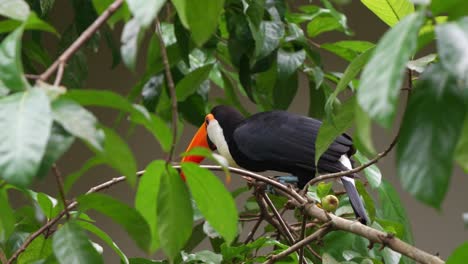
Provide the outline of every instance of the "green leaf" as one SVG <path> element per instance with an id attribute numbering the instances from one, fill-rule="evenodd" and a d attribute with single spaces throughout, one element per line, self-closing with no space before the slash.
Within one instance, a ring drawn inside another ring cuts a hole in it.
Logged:
<path id="1" fill-rule="evenodd" d="M 23 0 L 3 0 L 1 1 L 0 2 L 0 15 L 11 18 L 13 19 L 22 21 L 26 20 L 29 15 L 30 11 L 29 5 Z"/>
<path id="2" fill-rule="evenodd" d="M 142 102 L 146 109 L 150 112 L 155 112 L 159 101 L 161 96 L 162 90 L 166 88 L 164 74 L 159 74 L 151 77 L 145 84 L 142 90 L 141 94 L 142 98 Z"/>
<path id="3" fill-rule="evenodd" d="M 323 182 L 320 182 L 317 186 L 317 194 L 320 199 L 324 197 L 329 194 L 332 189 L 332 182 L 327 183 Z"/>
<path id="4" fill-rule="evenodd" d="M 455 152 L 455 159 L 457 163 L 461 166 L 465 173 L 468 173 L 468 114 L 465 118 L 465 119 L 463 127 L 460 138 L 457 145 Z"/>
<path id="5" fill-rule="evenodd" d="M 434 64 L 426 70 L 419 80 L 417 88 L 410 98 L 400 131 L 400 136 L 397 146 L 397 157 L 398 175 L 405 190 L 421 201 L 436 208 L 440 208 L 448 188 L 452 170 L 452 162 L 457 142 L 462 130 L 466 109 L 465 100 L 459 93 L 459 88 L 456 81 L 446 72 L 440 64 Z"/>
<path id="6" fill-rule="evenodd" d="M 333 43 L 325 43 L 319 46 L 324 49 L 339 56 L 346 60 L 351 61 L 360 54 L 375 46 L 373 43 L 365 41 L 356 41 L 351 40 L 347 41 L 340 41 Z"/>
<path id="7" fill-rule="evenodd" d="M 223 255 L 217 254 L 211 251 L 205 250 L 203 250 L 198 252 L 189 254 L 188 253 L 182 252 L 182 260 L 187 263 L 202 263 L 217 264 L 221 264 L 223 259 Z"/>
<path id="8" fill-rule="evenodd" d="M 218 21 L 224 6 L 224 0 L 206 0 L 202 1 L 180 0 L 172 0 L 181 21 L 184 26 L 190 30 L 193 39 L 198 46 L 203 45 L 208 40 L 217 29 Z"/>
<path id="9" fill-rule="evenodd" d="M 369 183 L 372 188 L 376 188 L 380 186 L 382 179 L 382 175 L 378 167 L 374 164 L 364 169 L 365 176 Z M 369 162 L 369 159 L 362 154 L 358 151 L 353 156 L 361 165 Z"/>
<path id="10" fill-rule="evenodd" d="M 409 61 L 407 64 L 407 68 L 414 71 L 418 73 L 420 73 L 424 72 L 424 71 L 428 65 L 435 61 L 437 57 L 437 54 L 430 54 L 428 55 L 427 55 L 417 59 Z"/>
<path id="11" fill-rule="evenodd" d="M 303 64 L 306 57 L 306 53 L 305 50 L 301 50 L 294 52 L 288 52 L 280 48 L 277 55 L 277 75 L 276 82 L 273 93 L 275 106 L 276 109 L 287 109 L 296 94 L 298 86 L 297 75 L 297 69 Z"/>
<path id="12" fill-rule="evenodd" d="M 365 205 L 366 211 L 367 211 L 372 222 L 374 221 L 376 216 L 376 212 L 375 203 L 373 197 L 371 196 L 362 182 L 363 181 L 355 181 L 356 187 L 358 192 L 362 197 Z"/>
<path id="13" fill-rule="evenodd" d="M 344 31 L 344 30 L 338 20 L 332 16 L 326 16 L 322 15 L 315 18 L 310 22 L 307 25 L 307 32 L 308 36 L 313 38 L 325 32 L 333 31 L 336 30 L 340 31 Z"/>
<path id="14" fill-rule="evenodd" d="M 129 113 L 133 122 L 143 125 L 147 130 L 151 132 L 161 145 L 164 151 L 168 151 L 170 148 L 172 140 L 172 133 L 170 129 L 161 118 L 147 112 L 144 108 L 137 105 L 133 105 L 125 98 L 115 93 L 109 91 L 95 90 L 71 90 L 65 96 L 66 98 L 70 98 L 84 106 L 101 106 L 123 111 Z"/>
<path id="15" fill-rule="evenodd" d="M 131 15 L 126 0 L 122 5 L 107 21 L 107 22 L 112 29 L 114 25 L 121 20 L 128 21 L 129 18 L 130 20 Z M 96 11 L 99 15 L 103 13 L 114 1 L 112 0 L 92 0 L 93 5 Z"/>
<path id="16" fill-rule="evenodd" d="M 95 193 L 79 196 L 77 200 L 78 202 L 80 211 L 84 212 L 88 210 L 95 210 L 107 216 L 123 227 L 141 249 L 147 250 L 150 244 L 151 238 L 151 233 L 148 225 L 143 217 L 133 208 L 107 195 Z"/>
<path id="17" fill-rule="evenodd" d="M 176 92 L 178 102 L 186 100 L 189 96 L 193 94 L 198 90 L 200 85 L 208 78 L 210 72 L 213 67 L 213 64 L 209 64 L 202 67 L 198 68 L 193 71 L 189 73 L 181 80 L 177 83 L 176 88 Z"/>
<path id="18" fill-rule="evenodd" d="M 60 126 L 54 123 L 52 127 L 51 133 L 46 146 L 45 153 L 43 157 L 39 168 L 37 174 L 38 178 L 44 178 L 48 174 L 53 163 L 54 163 L 70 148 L 74 141 L 74 137 L 67 132 Z"/>
<path id="19" fill-rule="evenodd" d="M 112 130 L 108 128 L 103 128 L 105 136 L 104 142 L 104 146 L 102 150 L 96 150 L 96 155 L 104 161 L 111 167 L 115 169 L 124 175 L 131 186 L 135 186 L 137 175 L 136 177 L 137 168 L 136 161 L 134 157 L 132 152 L 125 141 L 123 141 L 117 133 Z"/>
<path id="20" fill-rule="evenodd" d="M 437 44 L 440 60 L 445 69 L 450 72 L 459 79 L 464 87 L 468 87 L 468 50 L 465 48 L 468 44 L 468 16 L 456 22 L 439 25 L 435 29 L 437 37 Z"/>
<path id="21" fill-rule="evenodd" d="M 284 34 L 284 27 L 283 23 L 279 22 L 271 21 L 262 21 L 257 31 L 256 28 L 253 32 L 255 43 L 255 56 L 257 61 L 265 57 L 279 47 L 280 41 Z"/>
<path id="22" fill-rule="evenodd" d="M 383 36 L 379 42 L 372 57 L 365 67 L 362 73 L 357 99 L 363 110 L 367 112 L 371 118 L 375 120 L 381 125 L 388 128 L 391 124 L 395 115 L 399 92 L 404 79 L 405 66 L 410 56 L 416 51 L 417 43 L 417 35 L 420 27 L 423 21 L 423 16 L 419 13 L 415 13 L 408 16 Z"/>
<path id="23" fill-rule="evenodd" d="M 10 34 L 1 42 L 0 47 L 0 87 L 8 89 L 12 91 L 19 91 L 27 89 L 30 87 L 27 81 L 23 75 L 23 68 L 21 62 L 21 40 L 23 32 L 23 27 L 20 27 Z"/>
<path id="24" fill-rule="evenodd" d="M 85 221 L 77 221 L 76 223 L 84 229 L 92 233 L 98 237 L 102 240 L 119 255 L 120 258 L 122 263 L 126 264 L 130 263 L 127 257 L 122 250 L 121 250 L 110 236 L 102 230 L 93 224 Z"/>
<path id="25" fill-rule="evenodd" d="M 378 195 L 380 202 L 380 206 L 379 217 L 384 219 L 393 221 L 402 224 L 404 228 L 403 236 L 403 240 L 413 245 L 413 237 L 411 229 L 411 225 L 405 209 L 404 205 L 400 199 L 400 196 L 393 186 L 387 181 L 384 179 L 378 188 Z"/>
<path id="26" fill-rule="evenodd" d="M 210 224 L 226 241 L 228 243 L 232 242 L 237 235 L 238 214 L 234 200 L 221 181 L 210 171 L 200 167 L 196 164 L 192 163 L 182 163 L 182 169 L 184 173 L 193 198 L 204 217 Z"/>
<path id="27" fill-rule="evenodd" d="M 53 254 L 52 245 L 52 239 L 45 239 L 43 235 L 40 235 L 40 236 L 33 240 L 29 246 L 26 249 L 18 258 L 17 264 L 23 264 L 36 263 L 47 258 Z"/>
<path id="28" fill-rule="evenodd" d="M 340 135 L 346 131 L 353 123 L 354 119 L 355 98 L 353 97 L 344 103 L 334 118 L 333 123 L 329 120 L 324 120 L 319 130 L 316 141 L 315 146 L 316 150 L 315 155 L 315 162 L 318 163 L 319 159 L 322 155 L 328 148 L 333 141 Z"/>
<path id="29" fill-rule="evenodd" d="M 414 6 L 410 0 L 361 0 L 362 3 L 367 7 L 383 21 L 388 25 L 392 27 L 395 25 L 405 17 L 414 12 Z"/>
<path id="30" fill-rule="evenodd" d="M 73 221 L 67 221 L 62 227 L 57 230 L 53 236 L 53 251 L 59 263 L 64 264 L 74 264 L 89 263 L 91 264 L 104 263 L 102 257 L 92 245 L 83 229 Z"/>
<path id="31" fill-rule="evenodd" d="M 139 45 L 144 32 L 144 29 L 140 25 L 137 20 L 137 18 L 133 18 L 125 24 L 122 32 L 121 41 L 122 45 L 120 51 L 121 51 L 122 59 L 125 65 L 130 69 L 134 71 L 135 70 L 138 50 Z"/>
<path id="32" fill-rule="evenodd" d="M 149 225 L 151 232 L 151 244 L 149 248 L 150 252 L 154 252 L 159 246 L 159 238 L 157 226 L 157 209 L 158 205 L 157 201 L 159 192 L 160 180 L 162 176 L 165 172 L 165 161 L 157 160 L 152 162 L 146 167 L 145 172 L 141 178 L 139 182 L 138 188 L 135 199 L 135 208 L 143 217 Z"/>
<path id="33" fill-rule="evenodd" d="M 179 253 L 191 235 L 193 222 L 193 211 L 191 203 L 189 191 L 176 170 L 170 166 L 166 166 L 166 173 L 162 175 L 158 197 L 157 218 L 160 244 L 168 257 L 173 260 Z"/>
<path id="34" fill-rule="evenodd" d="M 31 183 L 38 170 L 45 151 L 52 124 L 52 117 L 49 100 L 44 91 L 36 88 L 32 88 L 24 92 L 16 93 L 7 97 L 0 99 L 0 154 L 0 165 L 1 177 L 8 182 L 12 184 L 25 187 Z"/>
<path id="35" fill-rule="evenodd" d="M 468 242 L 466 242 L 456 248 L 448 258 L 446 264 L 463 264 L 468 258 Z"/>
<path id="36" fill-rule="evenodd" d="M 48 220 L 55 216 L 53 210 L 55 205 L 56 206 L 58 203 L 58 201 L 44 193 L 37 193 L 36 197 L 38 205 L 39 205 L 42 211 L 47 218 Z"/>
<path id="37" fill-rule="evenodd" d="M 133 15 L 140 25 L 142 27 L 148 27 L 153 21 L 156 17 L 166 1 L 164 0 L 126 0 L 128 6 Z"/>
<path id="38" fill-rule="evenodd" d="M 376 152 L 372 139 L 372 133 L 371 131 L 372 127 L 372 123 L 370 117 L 362 109 L 359 104 L 356 104 L 355 111 L 355 116 L 356 130 L 354 136 L 354 144 L 358 150 L 362 151 L 365 155 L 374 156 Z"/>
<path id="39" fill-rule="evenodd" d="M 452 18 L 456 18 L 464 16 L 466 16 L 468 11 L 468 5 L 464 4 L 463 0 L 432 0 L 430 8 L 434 15 L 443 14 L 447 14 Z"/>
<path id="40" fill-rule="evenodd" d="M 52 33 L 56 36 L 58 37 L 60 36 L 56 29 L 50 24 L 41 19 L 33 12 L 31 12 L 31 13 L 27 19 L 24 24 L 24 29 L 27 30 L 39 30 Z"/>
<path id="41" fill-rule="evenodd" d="M 2 212 L 2 216 L 0 219 L 0 244 L 4 245 L 5 243 L 13 232 L 15 228 L 15 222 L 16 222 L 13 210 L 9 204 L 7 191 L 5 188 L 1 188 L 3 189 L 0 189 L 0 211 Z"/>
<path id="42" fill-rule="evenodd" d="M 60 98 L 52 102 L 52 108 L 54 120 L 58 122 L 67 132 L 83 140 L 92 146 L 97 149 L 102 149 L 102 131 L 97 126 L 98 124 L 96 119 L 93 114 L 75 102 L 68 99 Z"/>
<path id="43" fill-rule="evenodd" d="M 334 91 L 328 98 L 325 107 L 325 111 L 328 113 L 332 113 L 334 104 L 337 97 L 339 93 L 346 89 L 348 85 L 359 73 L 368 61 L 373 53 L 374 49 L 370 48 L 364 52 L 353 59 L 346 69 L 336 87 Z"/>

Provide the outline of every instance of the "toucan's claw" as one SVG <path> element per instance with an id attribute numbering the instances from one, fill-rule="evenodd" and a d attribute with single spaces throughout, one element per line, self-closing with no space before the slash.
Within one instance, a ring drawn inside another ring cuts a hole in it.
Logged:
<path id="1" fill-rule="evenodd" d="M 298 182 L 298 177 L 291 175 L 287 175 L 283 176 L 276 176 L 274 177 L 278 180 L 277 181 L 284 185 L 286 185 L 290 184 L 295 186 Z M 266 188 L 266 192 L 273 194 L 276 194 L 276 192 L 273 186 L 269 185 L 267 185 Z"/>

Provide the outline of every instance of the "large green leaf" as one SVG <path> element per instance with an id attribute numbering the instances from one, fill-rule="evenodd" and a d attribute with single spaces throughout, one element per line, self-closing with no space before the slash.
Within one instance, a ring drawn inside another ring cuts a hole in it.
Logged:
<path id="1" fill-rule="evenodd" d="M 103 130 L 105 134 L 104 145 L 103 150 L 96 150 L 96 155 L 104 161 L 110 166 L 118 171 L 124 175 L 131 186 L 135 186 L 136 182 L 136 177 L 137 168 L 136 161 L 131 150 L 126 143 L 117 133 L 112 130 L 108 128 L 104 128 Z"/>
<path id="2" fill-rule="evenodd" d="M 52 117 L 49 100 L 44 91 L 36 88 L 32 88 L 24 92 L 16 93 L 10 96 L 0 99 L 0 154 L 0 165 L 1 177 L 10 183 L 21 186 L 26 186 L 30 184 L 38 169 L 45 151 L 52 124 Z"/>
<path id="3" fill-rule="evenodd" d="M 437 43 L 441 63 L 446 69 L 448 71 L 455 75 L 458 79 L 462 81 L 464 87 L 468 87 L 468 49 L 466 48 L 468 45 L 468 16 L 456 22 L 441 24 L 436 27 Z"/>
<path id="4" fill-rule="evenodd" d="M 228 243 L 232 242 L 237 235 L 238 214 L 234 200 L 230 193 L 226 189 L 222 182 L 210 171 L 200 167 L 196 164 L 192 163 L 182 163 L 182 169 L 184 173 L 192 195 L 199 209 L 205 218 L 210 224 L 226 241 Z"/>
<path id="5" fill-rule="evenodd" d="M 176 170 L 170 166 L 166 166 L 166 172 L 162 176 L 160 184 L 160 188 L 158 197 L 157 216 L 157 220 L 160 243 L 164 251 L 170 259 L 174 259 L 178 254 L 190 237 L 192 231 L 193 219 L 193 211 L 189 191 Z"/>
<path id="6" fill-rule="evenodd" d="M 136 20 L 142 27 L 147 27 L 151 24 L 158 14 L 160 10 L 163 6 L 167 0 L 127 0 L 128 7 L 134 16 Z"/>
<path id="7" fill-rule="evenodd" d="M 10 20 L 6 20 L 0 21 L 0 33 L 4 33 L 13 31 L 18 28 L 23 26 L 24 30 L 39 30 L 52 33 L 56 35 L 56 36 L 60 36 L 59 35 L 57 31 L 53 26 L 41 19 L 33 12 L 32 11 L 26 20 L 27 21 Z M 23 51 L 27 51 L 24 48 Z"/>
<path id="8" fill-rule="evenodd" d="M 15 228 L 15 218 L 13 210 L 9 204 L 7 191 L 4 189 L 0 189 L 0 211 L 2 212 L 2 216 L 0 219 L 0 244 L 4 244 L 8 239 L 13 232 Z"/>
<path id="9" fill-rule="evenodd" d="M 52 102 L 52 108 L 54 120 L 58 122 L 67 132 L 83 140 L 92 146 L 97 149 L 102 149 L 102 141 L 103 137 L 102 132 L 98 127 L 98 123 L 93 114 L 74 101 L 62 98 L 60 98 Z"/>
<path id="10" fill-rule="evenodd" d="M 376 188 L 380 186 L 382 179 L 382 175 L 378 167 L 374 164 L 364 169 L 364 173 L 369 183 L 372 188 Z M 355 152 L 357 153 L 353 156 L 361 165 L 369 162 L 369 159 L 359 152 Z"/>
<path id="11" fill-rule="evenodd" d="M 453 159 L 456 145 L 462 130 L 466 109 L 465 100 L 459 93 L 459 88 L 456 81 L 444 69 L 440 64 L 434 64 L 425 71 L 418 83 L 417 87 L 411 97 L 403 120 L 397 147 L 397 157 L 398 175 L 404 188 L 419 200 L 439 209 L 446 194 L 451 175 Z"/>
<path id="12" fill-rule="evenodd" d="M 408 61 L 410 56 L 416 51 L 418 31 L 423 21 L 423 16 L 419 13 L 415 13 L 408 16 L 385 34 L 379 42 L 371 59 L 365 67 L 361 76 L 361 81 L 357 99 L 363 110 L 367 112 L 369 116 L 385 127 L 389 127 L 392 123 L 396 110 L 396 106 L 400 89 L 404 79 L 405 66 Z"/>
<path id="13" fill-rule="evenodd" d="M 465 263 L 468 258 L 468 242 L 466 242 L 456 248 L 451 254 L 448 258 L 446 264 L 461 264 Z"/>
<path id="14" fill-rule="evenodd" d="M 258 29 L 252 32 L 254 37 L 255 43 L 255 54 L 257 61 L 265 57 L 279 47 L 280 41 L 284 34 L 284 27 L 283 23 L 276 21 L 262 21 Z"/>
<path id="15" fill-rule="evenodd" d="M 414 6 L 410 0 L 360 0 L 366 6 L 383 21 L 387 24 L 392 27 L 400 21 L 406 16 L 414 12 Z"/>
<path id="16" fill-rule="evenodd" d="M 111 248 L 118 254 L 122 262 L 122 263 L 126 264 L 130 263 L 127 257 L 124 253 L 117 245 L 111 237 L 101 229 L 89 222 L 85 221 L 77 221 L 77 224 L 88 231 L 92 233 L 98 237 L 102 240 Z"/>
<path id="17" fill-rule="evenodd" d="M 21 40 L 23 32 L 23 27 L 20 27 L 10 34 L 1 42 L 0 47 L 0 89 L 6 89 L 13 91 L 20 91 L 29 88 L 29 84 L 23 75 L 23 68 L 21 62 Z"/>
<path id="18" fill-rule="evenodd" d="M 138 51 L 139 44 L 144 32 L 144 30 L 140 25 L 136 18 L 133 18 L 125 24 L 122 32 L 121 41 L 122 43 L 120 51 L 121 51 L 122 59 L 125 65 L 131 70 L 135 70 Z"/>
<path id="19" fill-rule="evenodd" d="M 295 96 L 297 91 L 298 86 L 297 73 L 297 69 L 302 66 L 306 57 L 306 53 L 305 50 L 301 50 L 294 52 L 288 52 L 284 50 L 280 49 L 277 55 L 277 75 L 276 82 L 273 93 L 274 103 L 276 109 L 287 109 L 291 103 Z"/>
<path id="20" fill-rule="evenodd" d="M 22 0 L 1 0 L 0 3 L 0 15 L 11 18 L 17 20 L 23 21 L 26 20 L 30 13 L 30 9 L 28 4 L 26 1 Z"/>
<path id="21" fill-rule="evenodd" d="M 339 31 L 343 31 L 345 30 L 336 18 L 330 15 L 323 15 L 315 18 L 310 22 L 307 25 L 307 32 L 308 36 L 313 38 L 323 33 L 336 30 Z"/>
<path id="22" fill-rule="evenodd" d="M 465 118 L 463 129 L 461 133 L 461 136 L 458 142 L 455 153 L 455 159 L 459 165 L 459 167 L 460 165 L 467 174 L 468 172 L 468 114 Z"/>
<path id="23" fill-rule="evenodd" d="M 370 156 L 374 156 L 376 152 L 373 142 L 372 137 L 372 123 L 370 118 L 367 113 L 363 111 L 359 104 L 356 104 L 355 110 L 355 114 L 356 130 L 354 136 L 354 144 L 357 149 Z"/>
<path id="24" fill-rule="evenodd" d="M 208 77 L 210 72 L 213 67 L 213 64 L 210 64 L 200 67 L 189 73 L 181 80 L 177 83 L 176 88 L 177 101 L 182 101 L 186 100 L 189 96 L 193 94 L 198 90 L 200 86 Z"/>
<path id="25" fill-rule="evenodd" d="M 133 208 L 107 195 L 96 193 L 89 194 L 78 197 L 79 208 L 82 212 L 89 210 L 95 210 L 109 217 L 124 228 L 141 249 L 147 250 L 150 244 L 151 238 L 151 233 L 148 225 L 143 217 Z"/>
<path id="26" fill-rule="evenodd" d="M 193 39 L 198 46 L 200 46 L 208 40 L 217 29 L 218 21 L 224 6 L 224 0 L 205 0 L 201 1 L 181 0 L 172 0 L 183 25 L 187 28 L 189 28 Z"/>
<path id="27" fill-rule="evenodd" d="M 83 229 L 73 221 L 70 221 L 65 223 L 62 227 L 57 230 L 53 236 L 53 251 L 59 263 L 64 264 L 77 264 L 88 263 L 93 264 L 104 263 L 102 257 L 93 246 Z"/>
<path id="28" fill-rule="evenodd" d="M 157 226 L 157 213 L 158 199 L 160 180 L 165 171 L 165 162 L 160 160 L 156 160 L 151 163 L 146 167 L 145 172 L 139 181 L 138 190 L 136 194 L 135 201 L 135 209 L 140 212 L 140 213 L 149 225 L 151 230 L 151 234 L 152 240 L 151 241 L 150 252 L 154 252 L 159 246 L 159 238 Z"/>
<path id="29" fill-rule="evenodd" d="M 315 162 L 317 163 L 322 154 L 326 151 L 332 142 L 349 128 L 350 128 L 353 123 L 354 119 L 354 109 L 356 101 L 354 97 L 344 103 L 336 115 L 333 119 L 333 123 L 331 120 L 324 120 L 319 130 L 316 141 L 315 146 Z"/>

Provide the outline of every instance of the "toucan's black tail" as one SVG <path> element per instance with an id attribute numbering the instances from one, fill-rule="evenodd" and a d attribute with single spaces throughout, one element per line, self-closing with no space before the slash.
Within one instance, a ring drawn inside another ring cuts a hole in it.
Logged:
<path id="1" fill-rule="evenodd" d="M 367 214 L 360 196 L 356 189 L 354 179 L 346 176 L 341 178 L 344 187 L 349 197 L 351 205 L 356 215 L 361 223 L 366 225 L 369 221 L 367 215 Z"/>

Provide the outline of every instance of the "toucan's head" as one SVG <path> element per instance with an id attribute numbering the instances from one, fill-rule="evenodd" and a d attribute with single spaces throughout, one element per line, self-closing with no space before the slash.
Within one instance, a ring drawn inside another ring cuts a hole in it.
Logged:
<path id="1" fill-rule="evenodd" d="M 204 122 L 200 127 L 194 136 L 187 149 L 186 153 L 196 147 L 202 147 L 210 149 L 211 151 L 218 149 L 221 154 L 223 154 L 221 150 L 227 148 L 228 143 L 231 139 L 234 131 L 238 124 L 244 120 L 244 118 L 241 113 L 234 108 L 228 106 L 220 105 L 213 108 L 210 113 L 206 115 Z M 182 162 L 192 162 L 199 163 L 205 158 L 201 156 L 185 156 L 182 160 Z"/>

